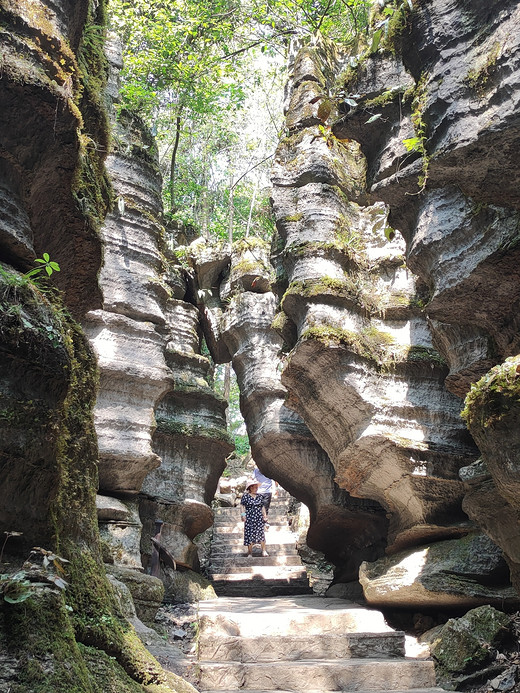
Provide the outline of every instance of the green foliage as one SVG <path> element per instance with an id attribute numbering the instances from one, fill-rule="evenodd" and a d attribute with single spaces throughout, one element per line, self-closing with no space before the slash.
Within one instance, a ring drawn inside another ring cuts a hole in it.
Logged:
<path id="1" fill-rule="evenodd" d="M 472 384 L 470 391 L 465 398 L 465 406 L 461 413 L 462 418 L 467 422 L 469 428 L 484 428 L 498 426 L 511 412 L 520 410 L 520 356 L 507 358 L 505 362 L 494 367 L 476 383 Z"/>
<path id="2" fill-rule="evenodd" d="M 236 455 L 240 456 L 244 456 L 248 454 L 250 450 L 249 438 L 248 438 L 247 434 L 235 434 L 234 437 L 235 447 L 235 451 Z"/>
<path id="3" fill-rule="evenodd" d="M 490 79 L 497 62 L 500 53 L 501 47 L 499 42 L 495 42 L 482 64 L 478 67 L 470 70 L 464 80 L 470 89 L 474 90 L 480 97 L 484 96 L 489 86 Z"/>
<path id="4" fill-rule="evenodd" d="M 44 270 L 45 270 L 48 276 L 52 275 L 54 271 L 58 272 L 60 271 L 60 267 L 58 263 L 50 260 L 50 257 L 48 253 L 43 253 L 43 258 L 38 258 L 34 261 L 42 265 L 33 269 L 24 274 L 27 277 L 31 277 L 37 275 Z"/>
<path id="5" fill-rule="evenodd" d="M 308 327 L 301 336 L 301 340 L 310 339 L 315 339 L 329 346 L 334 345 L 344 345 L 355 353 L 362 357 L 374 362 L 377 366 L 381 366 L 387 356 L 387 351 L 389 347 L 393 346 L 394 342 L 392 335 L 381 331 L 373 326 L 369 326 L 358 332 L 343 329 L 336 326 L 325 324 Z"/>
<path id="6" fill-rule="evenodd" d="M 420 191 L 424 190 L 428 178 L 429 158 L 426 147 L 427 137 L 426 133 L 427 127 L 423 115 L 426 108 L 427 90 L 426 92 L 427 73 L 423 73 L 417 82 L 413 91 L 404 95 L 404 99 L 412 97 L 412 107 L 411 118 L 415 133 L 414 138 L 408 138 L 403 140 L 403 144 L 408 152 L 417 152 L 422 158 L 422 173 L 419 177 L 419 182 Z"/>
<path id="7" fill-rule="evenodd" d="M 210 3 L 199 0 L 166 0 L 158 5 L 149 0 L 111 0 L 111 26 L 123 40 L 125 66 L 122 76 L 123 107 L 139 112 L 157 135 L 162 155 L 163 176 L 166 182 L 164 197 L 169 216 L 197 229 L 204 235 L 239 238 L 250 233 L 269 239 L 274 230 L 267 187 L 269 160 L 280 135 L 284 77 L 282 65 L 290 36 L 308 37 L 319 33 L 344 43 L 352 42 L 356 34 L 367 26 L 371 0 L 216 0 Z M 325 100 L 320 106 L 322 117 L 326 120 L 329 103 Z"/>
<path id="8" fill-rule="evenodd" d="M 23 602 L 35 593 L 36 586 L 27 579 L 27 575 L 25 571 L 20 571 L 14 574 L 0 574 L 0 593 L 5 601 L 11 604 L 17 604 Z"/>

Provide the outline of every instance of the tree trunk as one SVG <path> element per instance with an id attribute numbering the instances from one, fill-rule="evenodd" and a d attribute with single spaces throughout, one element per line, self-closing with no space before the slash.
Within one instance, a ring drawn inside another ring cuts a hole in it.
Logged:
<path id="1" fill-rule="evenodd" d="M 176 158 L 179 144 L 181 129 L 181 117 L 180 112 L 176 117 L 176 127 L 175 138 L 171 161 L 170 170 L 170 211 L 173 212 L 175 211 L 175 206 L 174 185 L 176 169 Z"/>
<path id="2" fill-rule="evenodd" d="M 251 202 L 250 207 L 247 225 L 245 235 L 246 239 L 249 235 L 250 229 L 252 216 L 252 212 L 254 207 L 257 191 L 257 186 L 255 183 L 255 185 Z"/>
<path id="3" fill-rule="evenodd" d="M 233 242 L 233 233 L 234 213 L 233 194 L 234 190 L 233 179 L 233 175 L 231 172 L 230 177 L 229 199 L 228 222 L 228 239 L 230 244 L 234 243 Z"/>

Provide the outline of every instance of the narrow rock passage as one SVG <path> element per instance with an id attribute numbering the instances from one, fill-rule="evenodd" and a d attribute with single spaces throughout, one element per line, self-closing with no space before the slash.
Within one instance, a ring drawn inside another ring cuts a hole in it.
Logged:
<path id="1" fill-rule="evenodd" d="M 210 560 L 210 572 L 216 593 L 220 596 L 258 597 L 291 594 L 303 594 L 311 592 L 306 570 L 296 550 L 296 537 L 289 527 L 287 513 L 289 497 L 282 493 L 273 499 L 269 512 L 269 528 L 266 532 L 266 545 L 269 556 L 262 557 L 259 545 L 253 548 L 253 558 L 244 556 L 247 550 L 243 543 L 243 525 L 240 507 L 218 509 L 215 514 L 214 530 Z"/>
<path id="2" fill-rule="evenodd" d="M 312 693 L 334 691 L 391 691 L 395 693 L 433 693 L 443 691 L 436 687 L 433 660 L 405 658 L 405 635 L 387 625 L 381 612 L 340 599 L 328 599 L 312 595 L 305 570 L 297 553 L 295 537 L 288 525 L 286 511 L 288 500 L 282 497 L 274 500 L 269 514 L 270 528 L 266 536 L 269 556 L 264 558 L 257 549 L 252 559 L 245 556 L 240 508 L 222 508 L 217 511 L 211 557 L 211 569 L 218 598 L 199 603 L 198 673 L 197 684 L 203 693 L 228 692 L 243 690 L 258 693 L 275 690 Z"/>

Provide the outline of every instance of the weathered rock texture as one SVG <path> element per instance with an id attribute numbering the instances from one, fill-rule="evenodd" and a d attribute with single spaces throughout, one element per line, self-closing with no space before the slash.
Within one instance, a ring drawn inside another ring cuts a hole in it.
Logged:
<path id="1" fill-rule="evenodd" d="M 102 305 L 97 279 L 101 258 L 101 241 L 97 232 L 110 197 L 103 161 L 109 136 L 101 100 L 107 68 L 102 51 L 103 28 L 104 2 L 15 1 L 3 0 L 0 4 L 2 67 L 0 73 L 0 195 L 2 199 L 0 221 L 0 533 L 9 543 L 2 542 L 0 621 L 0 689 L 18 693 L 66 690 L 93 693 L 102 690 L 135 691 L 151 680 L 169 690 L 194 690 L 177 677 L 167 674 L 147 653 L 130 624 L 123 620 L 103 568 L 96 514 L 97 450 L 92 411 L 97 384 L 96 358 L 70 311 L 77 317 Z M 63 302 L 54 294 L 44 276 L 38 287 L 23 275 L 44 252 L 61 265 L 61 272 L 51 278 L 63 291 Z M 30 561 L 24 562 L 31 546 L 43 547 L 32 552 Z"/>
<path id="2" fill-rule="evenodd" d="M 95 228 L 106 212 L 110 190 L 101 164 L 108 140 L 106 121 L 99 97 L 93 91 L 103 83 L 102 58 L 82 40 L 82 34 L 89 7 L 87 2 L 78 3 L 74 9 L 62 7 L 58 13 L 53 10 L 62 3 L 3 1 L 0 6 L 2 25 L 2 106 L 0 118 L 1 143 L 0 186 L 3 201 L 0 222 L 2 257 L 20 271 L 31 269 L 34 258 L 46 252 L 64 268 L 54 281 L 66 292 L 67 306 L 77 315 L 100 304 L 100 293 L 95 276 L 101 260 L 101 245 Z M 90 86 L 83 85 L 81 73 L 91 72 Z"/>
<path id="3" fill-rule="evenodd" d="M 102 555 L 125 582 L 132 585 L 139 612 L 151 619 L 164 594 L 161 581 L 142 574 L 140 547 L 141 524 L 136 497 L 146 473 L 161 462 L 151 446 L 156 400 L 172 386 L 172 374 L 163 357 L 168 338 L 163 306 L 174 290 L 161 280 L 165 265 L 160 249 L 160 180 L 156 163 L 142 145 L 147 136 L 136 120 L 122 116 L 109 164 L 119 200 L 99 234 L 112 195 L 103 163 L 109 139 L 107 120 L 103 105 L 107 66 L 103 51 L 105 2 L 14 2 L 4 0 L 0 3 L 2 68 L 0 72 L 0 288 L 0 532 L 3 537 L 0 591 L 0 688 L 18 693 L 66 690 L 94 693 L 101 690 L 136 691 L 152 681 L 164 690 L 193 691 L 183 680 L 164 671 L 142 646 L 133 627 L 124 620 L 104 571 Z M 62 270 L 35 286 L 23 273 L 47 252 Z M 194 472 L 194 486 L 205 485 L 206 502 L 216 487 L 215 469 L 222 468 L 224 454 L 213 453 L 212 483 Z M 70 313 L 85 322 L 101 368 L 100 385 L 94 351 Z M 40 564 L 23 562 L 31 546 L 39 546 Z M 100 446 L 98 450 L 92 410 L 97 393 L 95 416 Z M 61 298 L 49 290 L 52 282 L 64 291 Z M 124 503 L 106 494 L 131 495 Z M 211 510 L 205 505 L 205 528 L 211 521 Z M 101 487 L 96 503 L 99 464 Z M 177 285 L 173 269 L 169 283 Z M 104 541 L 99 541 L 98 517 Z M 108 89 L 115 95 L 115 80 Z M 200 510 L 191 525 L 200 521 Z"/>
<path id="4" fill-rule="evenodd" d="M 149 568 L 156 519 L 163 520 L 161 543 L 177 561 L 199 569 L 198 554 L 192 539 L 210 526 L 214 517 L 209 506 L 232 446 L 226 433 L 225 402 L 214 393 L 208 382 L 209 360 L 200 355 L 201 332 L 197 308 L 185 301 L 186 283 L 177 264 L 168 256 L 162 223 L 161 180 L 154 141 L 138 118 L 124 112 L 116 118 L 114 113 L 113 149 L 106 161 L 113 185 L 117 201 L 103 224 L 104 261 L 99 280 L 103 291 L 103 308 L 86 314 L 85 328 L 98 357 L 100 380 L 95 412 L 99 448 L 100 492 L 98 503 L 102 535 L 106 542 L 105 559 L 121 567 Z M 121 64 L 116 42 L 108 44 L 111 71 L 108 92 L 112 101 L 118 101 L 117 77 Z M 129 511 L 128 516 L 121 518 L 116 497 L 110 501 L 110 494 L 121 497 Z"/>
<path id="5" fill-rule="evenodd" d="M 307 503 L 311 513 L 311 524 L 307 539 L 309 544 L 335 559 L 345 573 L 354 577 L 361 560 L 372 559 L 381 553 L 384 541 L 386 518 L 378 504 L 352 499 L 334 483 L 332 466 L 326 452 L 319 446 L 300 416 L 286 406 L 287 392 L 280 379 L 282 339 L 271 326 L 279 303 L 272 289 L 272 270 L 269 264 L 265 243 L 256 239 L 245 239 L 234 244 L 228 257 L 229 273 L 222 274 L 220 254 L 213 264 L 200 261 L 207 253 L 199 242 L 190 246 L 189 253 L 196 272 L 197 286 L 207 290 L 219 276 L 223 279 L 220 285 L 220 311 L 224 311 L 218 326 L 208 341 L 219 348 L 219 338 L 225 342 L 226 349 L 231 355 L 241 392 L 241 409 L 245 419 L 254 459 L 265 473 L 276 479 L 293 495 Z M 220 270 L 214 269 L 218 262 Z"/>
<path id="6" fill-rule="evenodd" d="M 513 113 L 516 78 L 509 70 L 516 60 L 514 30 L 518 9 L 508 2 L 495 6 L 491 16 L 461 10 L 457 4 L 433 2 L 409 8 L 406 2 L 397 7 L 377 51 L 367 50 L 356 66 L 321 41 L 300 51 L 292 67 L 287 100 L 287 137 L 278 145 L 273 172 L 273 205 L 277 228 L 270 259 L 275 269 L 274 281 L 263 253 L 250 242 L 233 248 L 227 265 L 221 251 L 212 264 L 199 242 L 190 247 L 199 287 L 207 291 L 204 308 L 209 345 L 216 360 L 226 360 L 222 342 L 232 358 L 242 392 L 242 407 L 255 458 L 261 467 L 311 508 L 309 544 L 357 569 L 362 550 L 396 552 L 412 546 L 435 542 L 463 537 L 475 527 L 461 507 L 466 488 L 458 475 L 462 467 L 470 469 L 479 452 L 460 417 L 461 399 L 473 382 L 502 357 L 516 353 L 518 287 L 516 185 L 495 182 L 499 151 L 506 148 L 504 170 L 512 172 L 517 131 Z M 359 104 L 332 104 L 328 97 L 340 84 Z M 509 564 L 515 567 L 516 548 L 510 547 Z M 478 497 L 475 506 L 470 516 L 478 521 Z M 495 513 L 486 525 L 500 524 Z"/>
<path id="7" fill-rule="evenodd" d="M 388 37 L 376 53 L 364 56 L 357 68 L 345 71 L 341 85 L 358 100 L 357 108 L 339 107 L 345 114 L 332 128 L 337 138 L 354 137 L 367 157 L 367 183 L 372 199 L 384 200 L 390 207 L 390 221 L 405 237 L 407 264 L 428 289 L 425 311 L 434 344 L 449 364 L 445 387 L 460 397 L 493 365 L 518 353 L 519 264 L 518 259 L 518 152 L 520 133 L 518 116 L 519 8 L 515 2 L 500 2 L 489 8 L 481 4 L 462 9 L 459 3 L 434 1 L 414 4 L 412 12 L 404 4 L 389 23 Z M 514 465 L 510 461 L 518 456 L 516 364 L 505 365 L 500 376 L 491 370 L 468 405 L 467 419 L 488 470 L 470 467 L 465 475 L 469 491 L 463 506 L 473 520 L 482 526 L 506 553 L 518 590 L 518 539 Z M 484 406 L 488 399 L 493 400 L 491 417 Z M 504 398 L 495 381 L 498 377 L 504 388 Z M 380 116 L 377 121 L 367 122 L 373 115 Z"/>
<path id="8" fill-rule="evenodd" d="M 404 263 L 404 243 L 389 243 L 384 234 L 386 219 L 384 207 L 363 205 L 366 164 L 357 144 L 339 139 L 320 122 L 318 101 L 312 116 L 293 107 L 311 79 L 323 95 L 329 87 L 323 71 L 309 74 L 308 64 L 326 52 L 319 44 L 313 53 L 309 48 L 300 53 L 293 68 L 292 92 L 287 121 L 293 133 L 278 146 L 273 175 L 273 199 L 281 261 L 290 283 L 281 303 L 283 319 L 293 324 L 293 347 L 281 380 L 289 389 L 289 405 L 300 413 L 333 463 L 339 485 L 355 496 L 377 500 L 389 513 L 388 550 L 464 531 L 465 519 L 460 508 L 463 487 L 457 475 L 462 460 L 472 458 L 474 450 L 458 416 L 459 402 L 442 388 L 446 372 L 439 354 L 433 349 L 427 324 L 419 309 L 415 283 Z"/>

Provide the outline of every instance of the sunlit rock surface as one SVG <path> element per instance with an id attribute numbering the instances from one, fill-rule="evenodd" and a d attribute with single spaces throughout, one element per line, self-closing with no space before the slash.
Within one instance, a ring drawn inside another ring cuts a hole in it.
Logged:
<path id="1" fill-rule="evenodd" d="M 282 340 L 271 326 L 279 302 L 270 290 L 261 292 L 262 285 L 268 290 L 270 272 L 260 266 L 256 269 L 258 280 L 253 284 L 251 268 L 244 260 L 244 248 L 258 246 L 258 241 L 245 239 L 234 246 L 230 259 L 230 276 L 235 278 L 237 289 L 230 296 L 228 284 L 224 283 L 221 289 L 227 304 L 219 327 L 219 331 L 233 360 L 233 365 L 241 391 L 241 409 L 245 420 L 254 458 L 263 471 L 274 478 L 293 495 L 306 503 L 310 509 L 311 521 L 307 539 L 308 543 L 336 560 L 343 573 L 354 579 L 360 560 L 376 558 L 383 550 L 386 527 L 386 519 L 381 507 L 376 503 L 351 498 L 334 483 L 334 472 L 327 454 L 318 444 L 299 415 L 286 406 L 287 392 L 280 379 L 283 357 L 281 352 Z M 245 275 L 239 280 L 241 270 Z"/>
<path id="2" fill-rule="evenodd" d="M 141 548 L 145 565 L 149 563 L 151 551 L 150 537 L 154 535 L 155 520 L 160 519 L 164 522 L 161 535 L 161 543 L 178 561 L 195 569 L 199 568 L 197 550 L 192 540 L 213 524 L 213 513 L 210 507 L 220 477 L 225 467 L 225 458 L 234 448 L 226 429 L 226 402 L 215 393 L 208 380 L 210 360 L 200 354 L 200 331 L 198 311 L 192 304 L 171 298 L 165 307 L 166 329 L 166 362 L 172 377 L 172 385 L 158 403 L 155 413 L 156 429 L 153 438 L 153 449 L 161 459 L 161 466 L 148 474 L 142 486 L 141 515 L 144 525 L 143 539 Z"/>
<path id="3" fill-rule="evenodd" d="M 520 141 L 520 127 L 515 114 L 520 92 L 517 67 L 520 60 L 518 32 L 519 10 L 515 2 L 502 2 L 483 18 L 479 8 L 461 12 L 457 2 L 431 2 L 427 12 L 418 8 L 408 16 L 403 34 L 396 39 L 397 56 L 391 60 L 378 55 L 371 57 L 347 81 L 346 92 L 363 95 L 358 106 L 342 118 L 333 129 L 338 137 L 352 137 L 360 142 L 368 160 L 369 186 L 374 196 L 389 203 L 391 223 L 402 231 L 408 243 L 407 254 L 410 267 L 428 285 L 430 301 L 426 308 L 435 341 L 451 368 L 446 387 L 460 396 L 499 359 L 518 353 L 518 220 L 517 151 Z M 418 128 L 423 126 L 426 145 L 425 158 L 417 148 L 408 153 L 402 140 L 416 137 Z M 418 179 L 424 167 L 427 185 L 421 194 Z M 375 124 L 365 122 L 373 113 L 381 116 Z M 394 163 L 391 168 L 385 163 L 391 152 Z"/>
<path id="4" fill-rule="evenodd" d="M 397 606 L 418 609 L 432 607 L 465 608 L 488 604 L 501 608 L 518 606 L 520 598 L 511 585 L 507 566 L 499 547 L 486 534 L 471 534 L 461 539 L 454 539 L 418 547 L 383 558 L 373 563 L 363 563 L 360 570 L 360 580 L 368 603 L 380 606 Z"/>
<path id="5" fill-rule="evenodd" d="M 162 222 L 161 180 L 154 141 L 139 119 L 123 112 L 116 118 L 114 114 L 113 148 L 106 162 L 115 192 L 115 203 L 103 226 L 104 262 L 99 279 L 103 294 L 103 308 L 86 314 L 85 328 L 98 357 L 100 380 L 95 412 L 96 431 L 98 435 L 100 494 L 119 497 L 129 509 L 129 516 L 121 519 L 116 500 L 105 505 L 99 518 L 101 534 L 106 544 L 106 560 L 122 568 L 149 569 L 156 520 L 163 520 L 161 543 L 178 562 L 199 568 L 197 550 L 191 539 L 210 526 L 214 517 L 209 506 L 231 447 L 225 428 L 225 403 L 214 393 L 208 382 L 209 360 L 199 354 L 201 334 L 198 309 L 183 300 L 188 287 L 178 262 L 168 249 Z M 118 100 L 118 71 L 122 65 L 116 42 L 110 42 L 107 51 L 111 64 L 108 92 L 113 102 Z"/>
<path id="6" fill-rule="evenodd" d="M 100 380 L 95 412 L 95 424 L 98 437 L 100 489 L 102 493 L 133 495 L 137 494 L 148 471 L 158 466 L 161 459 L 152 451 L 151 440 L 154 425 L 154 406 L 169 385 L 170 375 L 164 360 L 165 337 L 156 329 L 164 325 L 162 305 L 168 293 L 162 279 L 164 261 L 160 248 L 162 204 L 161 195 L 161 179 L 151 136 L 138 118 L 123 114 L 117 121 L 113 105 L 111 116 L 114 123 L 113 147 L 106 161 L 117 202 L 105 219 L 101 232 L 105 258 L 98 278 L 103 294 L 103 308 L 88 313 L 83 324 L 99 361 Z M 116 42 L 111 42 L 107 51 L 111 66 L 109 92 L 113 101 L 117 101 L 117 77 L 122 65 Z"/>
<path id="7" fill-rule="evenodd" d="M 406 241 L 407 264 L 427 288 L 422 302 L 434 344 L 449 365 L 445 388 L 463 398 L 472 384 L 484 376 L 476 396 L 470 398 L 468 425 L 482 453 L 485 471 L 470 464 L 462 474 L 468 492 L 462 506 L 474 522 L 482 526 L 504 551 L 512 572 L 513 583 L 518 587 L 517 474 L 513 461 L 518 455 L 515 373 L 504 363 L 504 371 L 511 373 L 505 383 L 491 366 L 519 353 L 518 326 L 519 303 L 518 248 L 518 152 L 520 133 L 517 106 L 520 95 L 518 64 L 520 60 L 518 30 L 520 12 L 516 2 L 501 2 L 490 11 L 479 4 L 462 10 L 457 2 L 436 0 L 403 13 L 402 30 L 392 37 L 392 57 L 382 48 L 353 70 L 344 72 L 346 95 L 357 95 L 358 106 L 339 106 L 344 115 L 332 128 L 338 138 L 352 137 L 360 143 L 367 160 L 367 183 L 373 199 L 383 200 L 390 206 L 390 223 L 401 231 Z M 493 400 L 493 418 L 481 405 Z"/>
<path id="8" fill-rule="evenodd" d="M 404 264 L 405 242 L 386 238 L 386 212 L 383 206 L 360 207 L 366 170 L 365 160 L 355 143 L 337 138 L 326 125 L 301 128 L 282 141 L 275 158 L 272 198 L 278 233 L 277 246 L 289 285 L 282 299 L 283 322 L 288 318 L 293 327 L 292 349 L 281 378 L 288 391 L 287 404 L 300 414 L 333 464 L 337 483 L 352 495 L 379 502 L 389 513 L 388 550 L 467 532 L 469 523 L 461 508 L 463 488 L 458 476 L 458 467 L 475 459 L 475 449 L 459 416 L 460 402 L 443 388 L 447 370 L 439 353 L 434 349 L 428 325 L 420 310 L 421 298 L 412 275 Z M 289 108 L 288 125 L 294 127 Z"/>

